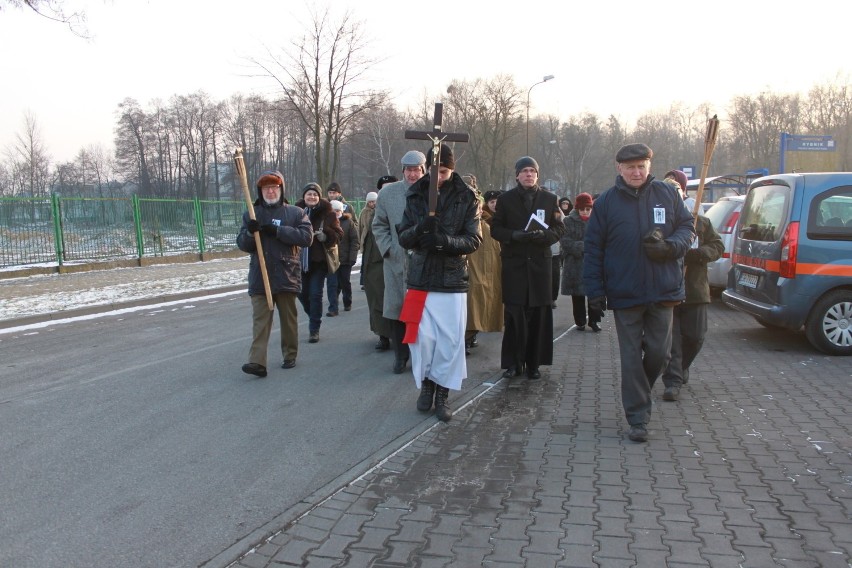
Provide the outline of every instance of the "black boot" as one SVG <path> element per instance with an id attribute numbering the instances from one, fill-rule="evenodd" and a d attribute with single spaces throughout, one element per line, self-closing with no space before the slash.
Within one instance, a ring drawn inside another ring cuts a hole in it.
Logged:
<path id="1" fill-rule="evenodd" d="M 449 422 L 453 415 L 452 412 L 447 403 L 447 399 L 449 394 L 449 389 L 440 385 L 436 385 L 435 402 L 435 414 L 438 419 L 444 422 Z"/>
<path id="2" fill-rule="evenodd" d="M 393 370 L 394 374 L 401 374 L 405 369 L 410 357 L 409 345 L 403 343 L 405 332 L 405 326 L 404 322 L 394 320 L 392 323 L 391 334 L 391 343 L 393 347 L 395 355 Z"/>
<path id="3" fill-rule="evenodd" d="M 424 412 L 431 410 L 433 403 L 433 398 L 435 394 L 435 383 L 425 377 L 422 382 L 421 391 L 417 401 L 417 410 Z"/>

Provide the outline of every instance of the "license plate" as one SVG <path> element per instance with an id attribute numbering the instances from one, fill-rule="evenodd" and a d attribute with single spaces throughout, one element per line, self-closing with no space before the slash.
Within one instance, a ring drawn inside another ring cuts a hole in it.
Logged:
<path id="1" fill-rule="evenodd" d="M 740 285 L 752 288 L 757 288 L 759 279 L 759 277 L 757 274 L 747 273 L 741 273 L 738 284 Z"/>

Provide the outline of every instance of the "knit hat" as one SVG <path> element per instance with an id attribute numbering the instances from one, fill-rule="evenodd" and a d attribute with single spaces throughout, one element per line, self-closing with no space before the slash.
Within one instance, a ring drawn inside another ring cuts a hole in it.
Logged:
<path id="1" fill-rule="evenodd" d="M 310 190 L 316 191 L 321 199 L 323 195 L 322 192 L 322 188 L 316 183 L 310 181 L 303 189 L 302 197 L 304 198 L 305 194 Z"/>
<path id="2" fill-rule="evenodd" d="M 502 191 L 492 190 L 490 190 L 485 192 L 483 198 L 486 203 L 490 201 L 499 197 L 502 193 Z"/>
<path id="3" fill-rule="evenodd" d="M 337 211 L 341 211 L 341 213 L 344 209 L 344 206 L 342 202 L 337 200 L 333 200 L 331 203 L 332 210 Z"/>
<path id="4" fill-rule="evenodd" d="M 378 197 L 378 193 L 374 192 L 368 192 L 366 196 L 366 202 L 376 201 Z"/>
<path id="5" fill-rule="evenodd" d="M 256 186 L 259 191 L 263 186 L 270 185 L 278 185 L 282 187 L 284 186 L 284 182 L 283 175 L 278 171 L 268 170 L 261 173 L 261 176 L 258 178 Z"/>
<path id="6" fill-rule="evenodd" d="M 575 198 L 574 205 L 577 210 L 593 206 L 593 200 L 592 196 L 588 193 L 579 193 Z"/>
<path id="7" fill-rule="evenodd" d="M 402 167 L 413 166 L 420 166 L 425 168 L 426 162 L 426 156 L 421 152 L 412 150 L 405 153 L 401 160 Z"/>
<path id="8" fill-rule="evenodd" d="M 679 170 L 671 170 L 665 174 L 664 178 L 671 178 L 675 180 L 680 186 L 682 192 L 686 192 L 687 188 L 687 183 L 688 179 L 686 175 L 683 171 Z"/>
<path id="9" fill-rule="evenodd" d="M 383 185 L 394 182 L 399 181 L 397 177 L 390 175 L 384 175 L 379 178 L 376 185 L 377 190 L 381 189 Z"/>
<path id="10" fill-rule="evenodd" d="M 455 162 L 453 153 L 451 148 L 445 144 L 441 144 L 440 147 L 439 162 L 439 166 L 454 170 L 455 168 Z M 433 159 L 433 148 L 430 148 L 426 157 L 426 163 L 431 166 Z"/>
<path id="11" fill-rule="evenodd" d="M 326 192 L 331 192 L 333 191 L 338 193 L 342 193 L 340 184 L 336 181 L 332 181 L 326 188 Z"/>
<path id="12" fill-rule="evenodd" d="M 530 167 L 534 168 L 537 174 L 539 171 L 539 166 L 536 161 L 536 160 L 529 156 L 524 156 L 517 161 L 515 165 L 516 176 L 520 174 L 521 170 L 525 168 Z"/>
<path id="13" fill-rule="evenodd" d="M 652 159 L 653 157 L 653 152 L 647 145 L 640 143 L 633 143 L 622 146 L 618 151 L 616 155 L 616 161 L 620 163 L 630 161 Z"/>

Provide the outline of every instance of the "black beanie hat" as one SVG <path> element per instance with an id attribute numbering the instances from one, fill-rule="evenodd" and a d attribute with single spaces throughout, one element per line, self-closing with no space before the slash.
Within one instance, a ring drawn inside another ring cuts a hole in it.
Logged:
<path id="1" fill-rule="evenodd" d="M 391 175 L 384 175 L 379 178 L 376 185 L 377 190 L 381 189 L 383 185 L 395 182 L 399 179 Z"/>
<path id="2" fill-rule="evenodd" d="M 310 190 L 316 191 L 321 199 L 323 197 L 322 188 L 316 183 L 310 181 L 303 189 L 302 197 L 304 198 L 305 194 Z"/>
<path id="3" fill-rule="evenodd" d="M 440 144 L 439 165 L 453 170 L 455 169 L 455 162 L 453 153 L 451 148 L 444 144 Z M 426 158 L 426 164 L 427 168 L 431 166 L 433 159 L 433 148 L 430 148 Z"/>
<path id="4" fill-rule="evenodd" d="M 527 167 L 533 167 L 538 174 L 539 172 L 539 166 L 536 161 L 536 160 L 529 156 L 524 156 L 517 161 L 515 165 L 516 177 L 521 171 L 521 170 Z"/>
<path id="5" fill-rule="evenodd" d="M 494 190 L 490 190 L 485 192 L 483 198 L 486 203 L 491 200 L 494 199 L 498 198 L 502 193 L 502 191 Z"/>

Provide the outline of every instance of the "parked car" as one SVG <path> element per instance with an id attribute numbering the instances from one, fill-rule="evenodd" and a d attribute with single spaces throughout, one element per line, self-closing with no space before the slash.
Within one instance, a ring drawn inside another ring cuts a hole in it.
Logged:
<path id="1" fill-rule="evenodd" d="M 733 243 L 735 239 L 735 231 L 742 207 L 746 196 L 728 196 L 720 199 L 705 211 L 704 215 L 710 219 L 712 225 L 722 239 L 724 246 L 724 251 L 721 257 L 717 260 L 708 264 L 708 280 L 711 291 L 717 294 L 726 288 L 727 284 L 728 273 L 731 267 L 731 258 Z"/>
<path id="2" fill-rule="evenodd" d="M 727 288 L 722 297 L 726 304 L 752 315 L 763 325 L 794 330 L 804 329 L 807 339 L 817 349 L 833 355 L 852 355 L 852 172 L 830 173 L 781 174 L 759 178 L 752 183 L 741 212 Z"/>

